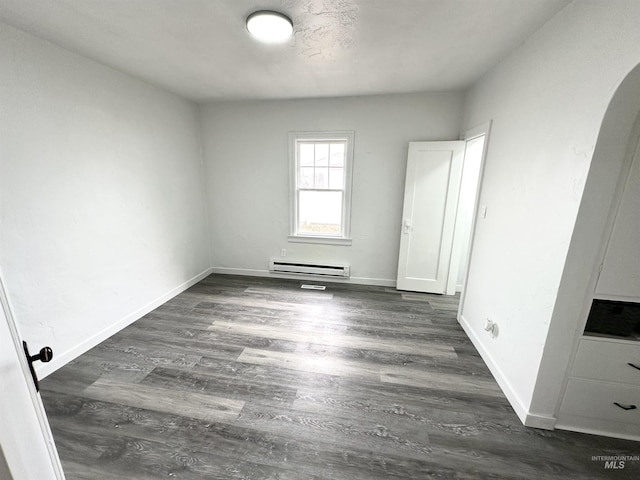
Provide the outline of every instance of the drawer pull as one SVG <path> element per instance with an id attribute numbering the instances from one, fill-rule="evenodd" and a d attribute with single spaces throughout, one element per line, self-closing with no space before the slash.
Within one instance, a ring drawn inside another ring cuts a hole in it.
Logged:
<path id="1" fill-rule="evenodd" d="M 640 370 L 640 367 L 632 363 L 628 363 L 628 365 L 638 370 Z"/>
<path id="2" fill-rule="evenodd" d="M 637 406 L 635 405 L 624 405 L 617 403 L 619 402 L 614 402 L 614 406 L 615 405 L 624 410 L 633 410 L 637 408 Z"/>

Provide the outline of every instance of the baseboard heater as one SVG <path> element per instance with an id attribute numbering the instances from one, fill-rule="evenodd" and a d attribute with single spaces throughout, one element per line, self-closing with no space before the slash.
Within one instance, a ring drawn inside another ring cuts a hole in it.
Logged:
<path id="1" fill-rule="evenodd" d="M 312 263 L 306 262 L 290 262 L 272 259 L 271 258 L 269 265 L 269 271 L 274 273 L 300 274 L 327 277 L 335 277 L 348 278 L 350 275 L 350 267 L 345 265 Z"/>

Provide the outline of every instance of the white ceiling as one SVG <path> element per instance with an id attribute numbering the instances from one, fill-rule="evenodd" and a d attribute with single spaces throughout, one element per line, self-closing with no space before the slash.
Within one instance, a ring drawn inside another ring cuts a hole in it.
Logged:
<path id="1" fill-rule="evenodd" d="M 455 90 L 468 88 L 494 65 L 516 48 L 567 4 L 569 0 L 0 0 L 0 20 L 73 51 L 196 101 L 228 99 L 316 97 Z M 244 23 L 247 15 L 258 9 L 276 9 L 290 16 L 294 23 L 294 37 L 284 45 L 265 45 L 257 43 L 246 31 Z"/>

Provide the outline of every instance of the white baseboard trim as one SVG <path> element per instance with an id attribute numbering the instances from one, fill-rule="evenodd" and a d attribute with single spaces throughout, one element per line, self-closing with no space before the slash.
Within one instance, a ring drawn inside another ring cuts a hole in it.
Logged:
<path id="1" fill-rule="evenodd" d="M 529 412 L 528 408 L 517 394 L 499 366 L 471 327 L 469 323 L 463 315 L 459 315 L 459 322 L 463 329 L 474 345 L 487 365 L 518 417 L 524 425 L 536 428 L 551 429 L 555 428 L 556 418 L 541 414 Z"/>
<path id="2" fill-rule="evenodd" d="M 555 426 L 557 429 L 616 438 L 636 441 L 640 441 L 640 434 L 636 433 L 638 429 L 637 424 L 631 423 L 623 423 L 570 415 L 564 415 L 559 419 Z"/>
<path id="3" fill-rule="evenodd" d="M 44 378 L 55 371 L 102 342 L 174 297 L 197 283 L 212 273 L 212 269 L 209 268 L 204 271 L 164 294 L 160 296 L 106 328 L 72 348 L 60 354 L 56 354 L 50 362 L 41 364 L 37 368 L 37 374 L 40 379 Z"/>
<path id="4" fill-rule="evenodd" d="M 317 281 L 322 280 L 327 282 L 344 283 L 348 283 L 366 285 L 392 287 L 396 287 L 396 280 L 371 278 L 365 277 L 352 277 L 348 278 L 332 277 L 323 278 L 311 275 L 293 274 L 278 274 L 272 273 L 267 270 L 248 269 L 244 269 L 221 267 L 211 267 L 211 273 L 265 277 L 288 279 L 305 279 Z"/>
<path id="5" fill-rule="evenodd" d="M 380 279 L 364 277 L 351 277 L 352 283 L 364 285 L 379 286 L 390 287 L 395 288 L 397 284 L 397 280 L 385 279 Z"/>
<path id="6" fill-rule="evenodd" d="M 528 412 L 525 420 L 523 425 L 530 427 L 543 429 L 548 430 L 554 430 L 556 426 L 557 419 L 552 416 L 536 413 Z"/>
<path id="7" fill-rule="evenodd" d="M 271 276 L 267 270 L 249 269 L 245 269 L 222 267 L 212 267 L 211 272 L 215 274 L 237 275 L 246 276 L 251 276 L 264 277 Z"/>

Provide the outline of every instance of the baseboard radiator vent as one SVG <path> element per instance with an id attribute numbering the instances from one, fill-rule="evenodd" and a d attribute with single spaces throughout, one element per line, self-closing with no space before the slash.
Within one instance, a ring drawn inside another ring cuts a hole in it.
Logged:
<path id="1" fill-rule="evenodd" d="M 274 273 L 301 274 L 325 277 L 333 277 L 348 278 L 350 275 L 350 267 L 345 265 L 325 264 L 302 262 L 280 261 L 282 260 L 271 259 L 269 263 L 269 272 Z"/>

